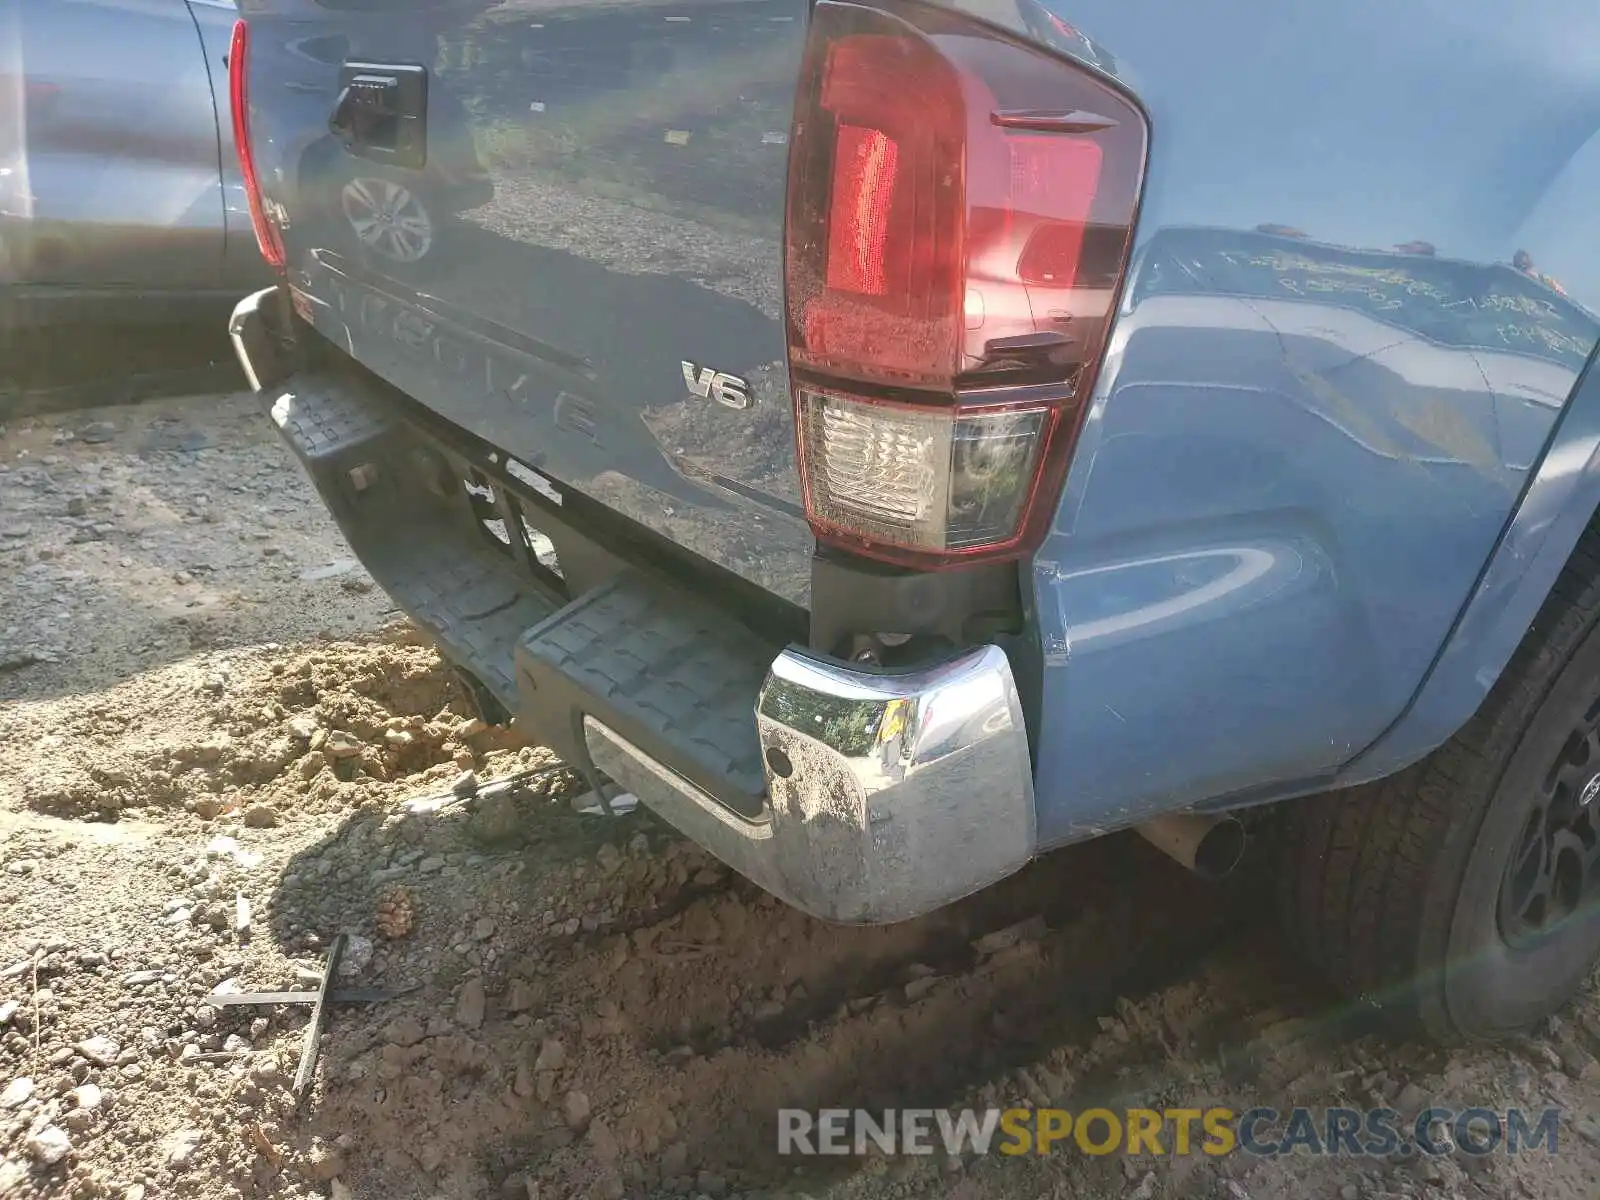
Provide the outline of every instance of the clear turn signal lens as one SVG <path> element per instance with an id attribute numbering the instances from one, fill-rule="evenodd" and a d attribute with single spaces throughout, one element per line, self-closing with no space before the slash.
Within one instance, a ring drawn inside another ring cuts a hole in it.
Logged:
<path id="1" fill-rule="evenodd" d="M 1047 406 L 989 411 L 918 407 L 901 403 L 877 403 L 856 397 L 807 389 L 800 391 L 800 431 L 808 508 L 813 521 L 826 525 L 839 539 L 860 538 L 867 542 L 934 554 L 955 554 L 1008 541 L 1019 534 L 1050 412 Z"/>

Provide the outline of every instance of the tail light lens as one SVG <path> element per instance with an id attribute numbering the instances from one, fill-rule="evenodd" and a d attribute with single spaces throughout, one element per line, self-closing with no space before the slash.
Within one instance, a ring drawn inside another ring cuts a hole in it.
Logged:
<path id="1" fill-rule="evenodd" d="M 248 74 L 249 30 L 246 21 L 237 20 L 233 28 L 228 59 L 230 105 L 234 142 L 254 230 L 261 251 L 268 264 L 282 271 L 286 264 L 285 250 L 278 230 L 267 217 L 255 164 L 250 126 Z"/>
<path id="2" fill-rule="evenodd" d="M 1101 354 L 1126 259 L 1144 165 L 1146 126 L 1140 110 L 1096 74 L 958 14 L 907 0 L 880 0 L 871 7 L 821 0 L 815 5 L 791 140 L 785 258 L 787 332 L 807 514 L 819 538 L 874 556 L 925 568 L 1021 553 L 1048 521 Z"/>

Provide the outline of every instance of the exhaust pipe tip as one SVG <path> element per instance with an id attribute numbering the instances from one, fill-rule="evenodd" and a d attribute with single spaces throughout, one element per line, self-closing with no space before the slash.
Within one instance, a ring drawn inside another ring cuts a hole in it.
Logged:
<path id="1" fill-rule="evenodd" d="M 1224 818 L 1203 835 L 1195 850 L 1193 870 L 1204 878 L 1216 880 L 1230 875 L 1243 858 L 1246 840 L 1244 826 L 1236 819 Z"/>
<path id="2" fill-rule="evenodd" d="M 1189 813 L 1174 813 L 1134 826 L 1136 832 L 1183 866 L 1206 879 L 1219 880 L 1232 873 L 1243 857 L 1246 843 L 1245 826 L 1234 817 L 1212 817 Z"/>

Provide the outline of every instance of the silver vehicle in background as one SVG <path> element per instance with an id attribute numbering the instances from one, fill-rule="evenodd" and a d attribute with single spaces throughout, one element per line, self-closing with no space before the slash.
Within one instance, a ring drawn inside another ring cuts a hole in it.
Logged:
<path id="1" fill-rule="evenodd" d="M 81 319 L 164 320 L 238 296 L 271 279 L 255 239 L 234 149 L 229 107 L 227 57 L 236 10 L 233 0 L 0 0 L 0 331 Z"/>

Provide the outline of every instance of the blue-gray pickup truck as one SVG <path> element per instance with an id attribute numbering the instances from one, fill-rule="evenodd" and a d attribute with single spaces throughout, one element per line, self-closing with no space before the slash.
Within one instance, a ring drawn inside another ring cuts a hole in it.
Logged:
<path id="1" fill-rule="evenodd" d="M 1496 1038 L 1532 1026 L 1572 998 L 1600 957 L 1600 387 L 1600 220 L 1600 9 L 1587 0 L 1184 4 L 1162 0 L 243 0 L 228 60 L 235 136 L 259 247 L 282 281 L 239 305 L 231 332 L 260 399 L 369 571 L 463 673 L 484 713 L 553 748 L 606 797 L 629 794 L 764 888 L 824 920 L 891 923 L 952 903 L 1064 845 L 1132 828 L 1196 871 L 1221 875 L 1246 851 L 1277 865 L 1285 936 L 1342 987 L 1443 1038 Z"/>

